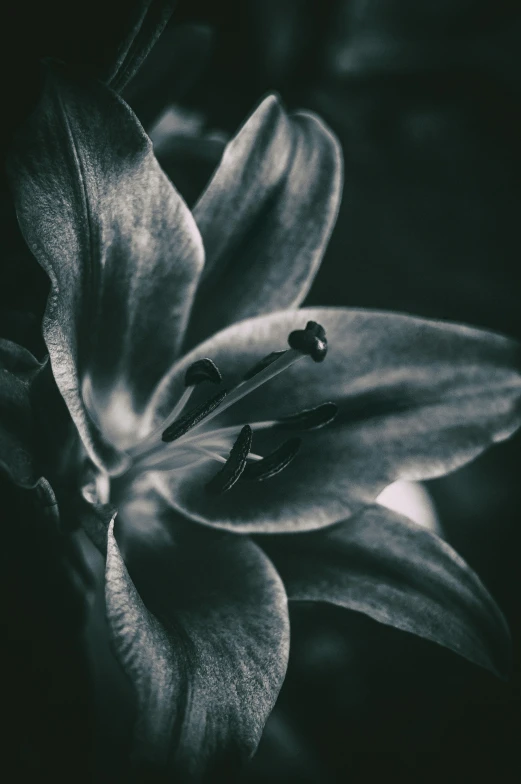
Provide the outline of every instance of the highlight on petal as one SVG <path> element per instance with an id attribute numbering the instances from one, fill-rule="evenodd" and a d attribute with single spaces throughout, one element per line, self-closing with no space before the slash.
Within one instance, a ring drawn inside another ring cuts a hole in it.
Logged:
<path id="1" fill-rule="evenodd" d="M 280 309 L 297 307 L 304 299 L 316 274 L 336 219 L 341 196 L 342 178 L 342 160 L 340 146 L 333 134 L 317 116 L 307 112 L 286 113 L 275 95 L 265 99 L 226 148 L 219 166 L 193 210 L 206 250 L 206 263 L 191 322 L 187 341 L 190 345 L 235 321 Z"/>
<path id="2" fill-rule="evenodd" d="M 155 385 L 177 356 L 203 261 L 202 241 L 190 212 L 155 160 L 150 142 L 132 111 L 116 94 L 98 82 L 71 78 L 55 68 L 49 69 L 42 100 L 9 155 L 9 173 L 20 226 L 30 248 L 51 279 L 52 288 L 44 318 L 43 331 L 56 381 L 92 459 L 99 464 L 117 464 L 118 457 L 113 444 L 104 443 L 97 425 L 110 432 L 110 418 L 119 404 L 113 406 L 112 393 L 127 395 L 132 416 L 127 418 L 128 433 L 118 433 L 117 447 L 123 448 L 135 429 L 136 419 Z M 87 411 L 81 388 L 89 381 L 91 410 Z"/>
<path id="3" fill-rule="evenodd" d="M 442 526 L 433 501 L 429 492 L 423 483 L 398 480 L 385 488 L 376 499 L 376 503 L 406 517 L 415 523 L 443 537 Z"/>
<path id="4" fill-rule="evenodd" d="M 185 368 L 202 356 L 211 356 L 221 370 L 223 382 L 230 390 L 256 362 L 284 345 L 288 334 L 312 319 L 326 328 L 330 349 L 326 360 L 318 365 L 304 358 L 220 414 L 211 424 L 216 427 L 252 425 L 254 450 L 261 455 L 270 454 L 284 439 L 283 427 L 256 429 L 255 423 L 278 420 L 329 401 L 339 406 L 334 421 L 315 431 L 288 431 L 288 437 L 300 436 L 303 444 L 293 462 L 277 476 L 260 483 L 241 481 L 222 497 L 209 499 L 200 491 L 212 474 L 209 462 L 183 473 L 155 475 L 158 489 L 175 509 L 199 522 L 239 532 L 275 532 L 311 530 L 333 524 L 373 502 L 386 486 L 400 479 L 418 481 L 442 476 L 468 463 L 488 447 L 511 436 L 521 424 L 520 344 L 501 335 L 446 322 L 438 322 L 385 312 L 327 308 L 282 312 L 242 322 L 215 335 L 180 361 L 158 387 L 147 415 L 153 420 L 166 412 L 182 391 Z"/>
<path id="5" fill-rule="evenodd" d="M 285 676 L 289 646 L 289 630 L 286 594 L 276 571 L 261 550 L 250 539 L 209 531 L 180 520 L 172 530 L 170 545 L 156 549 L 143 542 L 133 558 L 132 541 L 123 561 L 111 524 L 109 531 L 106 576 L 107 614 L 114 651 L 136 692 L 137 704 L 134 749 L 136 765 L 148 775 L 168 769 L 174 780 L 195 782 L 225 780 L 231 769 L 254 751 Z"/>
<path id="6" fill-rule="evenodd" d="M 413 523 L 404 516 L 374 504 L 347 520 L 324 530 L 295 536 L 259 537 L 258 541 L 271 558 L 284 582 L 289 598 L 298 601 L 324 601 L 366 614 L 375 620 L 440 644 L 503 678 L 508 675 L 511 665 L 511 645 L 509 631 L 502 613 L 476 574 L 450 546 L 435 534 Z"/>

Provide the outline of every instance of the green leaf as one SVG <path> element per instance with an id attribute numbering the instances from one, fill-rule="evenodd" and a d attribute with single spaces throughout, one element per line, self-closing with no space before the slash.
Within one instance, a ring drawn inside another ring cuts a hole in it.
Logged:
<path id="1" fill-rule="evenodd" d="M 289 598 L 298 601 L 324 601 L 366 614 L 375 620 L 435 642 L 502 677 L 508 676 L 511 666 L 511 645 L 509 631 L 502 613 L 475 573 L 451 547 L 436 535 L 386 508 L 374 505 L 347 520 L 325 530 L 295 536 L 259 537 L 258 542 L 269 555 L 283 579 Z"/>
<path id="2" fill-rule="evenodd" d="M 163 539 L 159 549 L 142 542 L 133 552 L 130 546 L 123 561 L 111 524 L 109 531 L 106 573 L 107 614 L 114 651 L 135 689 L 138 709 L 134 743 L 135 763 L 144 774 L 167 769 L 175 781 L 217 781 L 254 752 L 285 675 L 289 645 L 289 631 L 286 596 L 279 576 L 258 547 L 246 538 L 204 530 L 190 524 L 171 520 L 172 538 L 168 546 Z M 124 542 L 129 521 L 123 518 L 119 523 Z"/>
<path id="3" fill-rule="evenodd" d="M 154 387 L 178 354 L 203 260 L 202 242 L 191 214 L 156 162 L 150 142 L 130 108 L 102 83 L 71 78 L 55 69 L 50 70 L 40 104 L 21 134 L 9 158 L 9 172 L 19 223 L 28 245 L 50 278 L 52 286 L 42 328 L 56 382 L 93 461 L 113 467 L 119 463 L 118 449 L 134 438 L 140 413 Z"/>

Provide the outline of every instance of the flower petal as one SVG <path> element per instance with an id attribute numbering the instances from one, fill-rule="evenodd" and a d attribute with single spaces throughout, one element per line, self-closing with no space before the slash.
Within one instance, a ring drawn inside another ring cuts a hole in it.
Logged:
<path id="1" fill-rule="evenodd" d="M 10 340 L 4 338 L 0 338 L 0 369 L 6 370 L 29 382 L 41 368 L 41 364 L 34 356 L 31 352 L 22 346 Z"/>
<path id="2" fill-rule="evenodd" d="M 203 24 L 191 23 L 182 23 L 173 25 L 167 25 L 150 52 L 144 65 L 123 91 L 123 97 L 132 107 L 153 141 L 156 154 L 163 168 L 163 162 L 158 154 L 157 143 L 153 130 L 165 115 L 182 110 L 179 102 L 197 83 L 209 65 L 214 37 L 211 28 Z M 179 187 L 176 179 L 174 184 Z"/>
<path id="3" fill-rule="evenodd" d="M 135 753 L 146 774 L 165 767 L 182 781 L 216 781 L 233 765 L 254 752 L 285 675 L 289 646 L 287 599 L 280 578 L 258 546 L 246 538 L 212 532 L 182 521 L 176 525 L 169 545 L 147 548 L 146 540 L 133 557 L 132 546 L 126 556 L 128 572 L 110 525 L 106 573 L 106 597 L 108 618 L 114 651 L 136 690 L 138 712 L 135 730 Z"/>
<path id="4" fill-rule="evenodd" d="M 278 313 L 240 323 L 216 335 L 184 358 L 156 390 L 147 416 L 166 414 L 180 394 L 185 368 L 200 357 L 211 357 L 220 369 L 225 387 L 232 388 L 259 359 L 284 346 L 288 333 L 312 320 L 324 325 L 329 339 L 329 352 L 324 363 L 316 364 L 306 357 L 213 419 L 211 427 L 235 425 L 238 433 L 244 422 L 254 425 L 253 450 L 263 456 L 287 438 L 300 434 L 294 430 L 255 430 L 255 422 L 273 420 L 331 400 L 340 407 L 336 420 L 319 430 L 300 433 L 303 443 L 295 460 L 277 476 L 261 483 L 242 481 L 221 497 L 209 497 L 201 490 L 216 470 L 211 461 L 183 473 L 156 474 L 157 485 L 176 509 L 198 521 L 241 532 L 279 532 L 287 530 L 309 530 L 335 523 L 375 500 L 384 487 L 398 479 L 419 480 L 441 476 L 469 462 L 489 446 L 510 436 L 521 424 L 520 346 L 514 341 L 492 333 L 450 323 L 431 321 L 390 313 L 328 308 Z"/>
<path id="5" fill-rule="evenodd" d="M 132 26 L 119 48 L 115 60 L 111 65 L 110 70 L 104 74 L 104 80 L 109 84 L 111 88 L 120 92 L 137 72 L 160 35 L 166 25 L 173 10 L 175 0 L 141 0 L 134 4 Z"/>
<path id="6" fill-rule="evenodd" d="M 56 70 L 49 70 L 43 99 L 10 157 L 10 174 L 21 229 L 30 248 L 51 279 L 52 289 L 42 326 L 56 381 L 91 457 L 99 463 L 117 460 L 113 450 L 102 439 L 84 404 L 82 387 L 89 378 L 91 405 L 102 429 L 119 448 L 133 434 L 135 419 L 150 393 L 178 352 L 203 260 L 202 242 L 190 212 L 157 164 L 148 138 L 128 106 L 101 83 L 73 80 Z"/>
<path id="7" fill-rule="evenodd" d="M 40 368 L 40 364 L 28 350 L 8 340 L 0 339 L 0 472 L 5 474 L 16 484 L 25 488 L 33 488 L 38 477 L 35 456 L 33 409 L 30 396 L 30 381 Z"/>
<path id="8" fill-rule="evenodd" d="M 319 266 L 337 215 L 341 195 L 342 163 L 339 144 L 328 128 L 314 114 L 299 112 L 288 116 L 275 96 L 268 96 L 227 147 L 221 162 L 207 188 L 193 209 L 206 248 L 206 264 L 190 325 L 188 340 L 190 345 L 238 320 L 281 309 L 299 306 L 307 294 Z"/>
<path id="9" fill-rule="evenodd" d="M 289 598 L 302 601 L 326 601 L 368 615 L 377 621 L 431 640 L 488 669 L 502 677 L 508 676 L 511 664 L 511 644 L 508 628 L 501 612 L 478 577 L 455 551 L 439 537 L 389 509 L 376 505 L 368 507 L 348 520 L 325 530 L 295 536 L 259 537 L 259 542 L 273 561 L 283 579 Z"/>

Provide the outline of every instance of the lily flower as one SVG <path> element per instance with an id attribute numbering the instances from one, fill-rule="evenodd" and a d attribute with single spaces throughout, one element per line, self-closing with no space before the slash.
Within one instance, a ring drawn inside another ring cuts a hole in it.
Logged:
<path id="1" fill-rule="evenodd" d="M 374 502 L 382 489 L 398 479 L 423 480 L 450 473 L 514 432 L 521 422 L 519 344 L 505 337 L 465 326 L 391 313 L 340 308 L 301 308 L 318 268 L 335 221 L 341 193 L 342 159 L 336 138 L 315 115 L 303 112 L 288 115 L 274 95 L 265 99 L 225 149 L 222 160 L 191 213 L 157 163 L 149 140 L 127 104 L 105 85 L 50 69 L 42 99 L 10 155 L 9 169 L 18 218 L 25 240 L 52 283 L 42 328 L 55 381 L 75 430 L 69 445 L 53 436 L 68 465 L 62 488 L 83 498 L 81 521 L 106 555 L 106 605 L 113 650 L 133 685 L 136 697 L 134 752 L 143 769 L 174 770 L 180 781 L 216 780 L 217 772 L 254 752 L 285 675 L 289 648 L 288 600 L 330 602 L 441 644 L 502 676 L 508 671 L 509 643 L 504 618 L 477 576 L 441 538 Z"/>

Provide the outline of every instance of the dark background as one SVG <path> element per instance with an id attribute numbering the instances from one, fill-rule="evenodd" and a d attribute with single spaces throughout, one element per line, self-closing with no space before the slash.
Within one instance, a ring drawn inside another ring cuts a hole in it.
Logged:
<path id="1" fill-rule="evenodd" d="M 337 226 L 308 303 L 383 308 L 454 320 L 499 330 L 521 339 L 519 298 L 521 11 L 519 2 L 472 0 L 179 0 L 170 25 L 125 95 L 148 129 L 173 100 L 203 118 L 205 128 L 232 133 L 267 91 L 277 90 L 289 108 L 312 108 L 326 119 L 341 139 L 345 160 L 345 191 Z M 515 672 L 506 684 L 440 648 L 348 612 L 328 607 L 302 607 L 292 615 L 292 653 L 288 678 L 258 754 L 243 780 L 254 782 L 363 782 L 392 777 L 408 781 L 515 781 L 519 776 L 521 669 L 519 486 L 521 443 L 519 436 L 445 479 L 429 483 L 448 539 L 476 570 L 508 617 L 515 643 Z M 117 781 L 117 705 L 107 691 L 109 675 L 102 670 L 101 704 L 90 704 L 88 685 L 94 677 L 80 650 L 78 614 L 59 578 L 54 549 L 30 532 L 39 522 L 20 495 L 5 487 L 3 499 L 6 563 L 2 571 L 7 660 L 2 676 L 5 712 L 11 720 L 6 749 L 30 780 L 37 770 L 50 770 L 55 780 L 87 781 L 92 760 L 105 763 L 95 780 Z M 131 4 L 109 0 L 69 4 L 54 2 L 19 4 L 2 13 L 2 144 L 4 149 L 38 93 L 40 57 L 47 55 L 100 70 L 110 60 Z M 20 241 L 4 180 L 1 205 L 2 251 L 0 332 L 42 352 L 37 331 L 46 296 L 47 281 Z M 215 163 L 211 148 L 206 156 L 175 145 L 163 155 L 162 164 L 190 203 L 195 199 Z M 95 751 L 91 726 L 101 726 L 103 738 Z"/>

